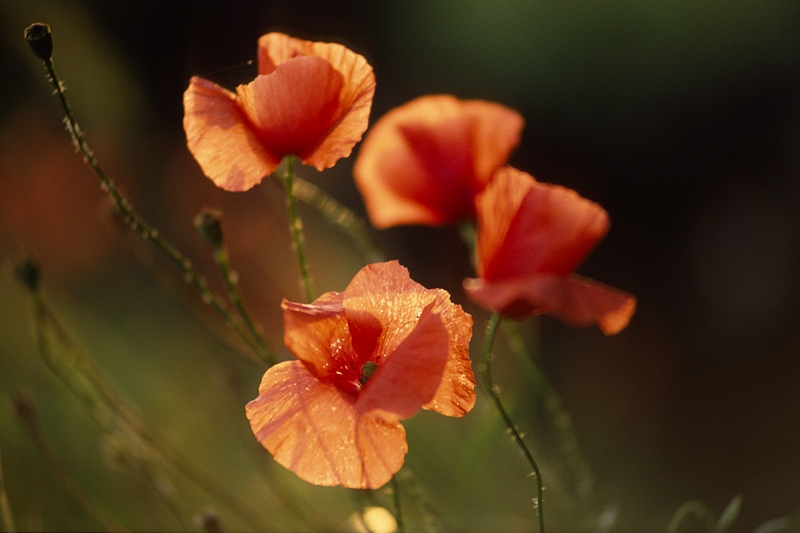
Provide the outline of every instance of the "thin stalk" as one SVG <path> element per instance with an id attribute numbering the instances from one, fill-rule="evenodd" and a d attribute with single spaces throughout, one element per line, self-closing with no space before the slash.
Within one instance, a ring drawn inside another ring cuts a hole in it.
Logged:
<path id="1" fill-rule="evenodd" d="M 286 159 L 286 168 L 283 174 L 283 181 L 286 197 L 286 201 L 289 214 L 289 227 L 292 240 L 292 246 L 297 257 L 303 286 L 306 298 L 309 303 L 314 300 L 314 295 L 311 284 L 311 278 L 304 247 L 304 238 L 302 222 L 297 211 L 294 191 L 293 178 L 293 157 L 289 155 Z"/>
<path id="2" fill-rule="evenodd" d="M 214 260 L 219 268 L 226 285 L 229 300 L 235 307 L 253 339 L 255 352 L 261 360 L 269 366 L 275 365 L 276 361 L 274 355 L 265 342 L 249 313 L 244 305 L 237 283 L 236 274 L 231 270 L 228 257 L 227 249 L 223 247 L 213 249 Z"/>
<path id="3" fill-rule="evenodd" d="M 253 351 L 258 352 L 259 348 L 255 342 L 247 333 L 238 318 L 229 312 L 224 302 L 211 291 L 206 280 L 196 272 L 191 261 L 176 247 L 160 235 L 159 231 L 144 220 L 122 194 L 101 166 L 86 141 L 66 95 L 64 85 L 56 73 L 52 59 L 43 59 L 49 78 L 55 88 L 65 114 L 65 125 L 76 147 L 101 181 L 101 185 L 132 230 L 138 233 L 162 252 L 181 269 L 185 281 L 195 288 L 200 294 L 203 300 L 214 308 L 223 318 L 242 338 Z"/>
<path id="4" fill-rule="evenodd" d="M 365 260 L 370 263 L 385 261 L 386 255 L 370 236 L 367 223 L 359 216 L 315 185 L 295 175 L 293 186 L 293 191 L 296 199 L 308 205 L 317 211 L 331 224 L 350 237 L 359 249 Z"/>
<path id="5" fill-rule="evenodd" d="M 501 326 L 507 338 L 509 347 L 519 362 L 526 371 L 536 393 L 540 395 L 550 421 L 557 432 L 561 451 L 568 466 L 575 477 L 578 496 L 583 508 L 587 509 L 595 507 L 597 503 L 594 487 L 594 480 L 591 468 L 581 452 L 571 419 L 560 397 L 549 381 L 539 365 L 535 355 L 536 348 L 530 348 L 526 342 L 517 324 L 505 322 Z"/>
<path id="6" fill-rule="evenodd" d="M 400 495 L 399 491 L 400 487 L 399 483 L 397 480 L 396 476 L 393 476 L 391 482 L 392 483 L 393 501 L 395 509 L 395 518 L 397 526 L 396 533 L 405 533 L 405 528 L 403 518 Z"/>
<path id="7" fill-rule="evenodd" d="M 90 498 L 76 480 L 59 460 L 43 435 L 37 422 L 35 413 L 32 403 L 26 399 L 20 397 L 15 400 L 17 415 L 23 427 L 27 432 L 42 457 L 49 468 L 55 475 L 59 482 L 76 502 L 83 509 L 106 531 L 122 532 L 126 530 L 104 513 L 94 500 Z"/>
<path id="8" fill-rule="evenodd" d="M 113 413 L 117 422 L 128 431 L 157 456 L 173 467 L 207 494 L 234 512 L 252 527 L 258 529 L 259 520 L 251 510 L 211 478 L 185 460 L 182 455 L 171 449 L 154 431 L 150 430 L 133 406 L 121 396 L 96 367 L 92 361 L 70 337 L 47 307 L 39 289 L 33 286 L 31 292 L 34 308 L 37 344 L 44 360 L 59 378 L 91 409 L 107 410 Z M 67 352 L 67 359 L 60 362 L 51 345 L 51 338 L 54 334 Z"/>
<path id="9" fill-rule="evenodd" d="M 534 473 L 536 485 L 536 510 L 539 533 L 545 533 L 543 513 L 543 488 L 541 474 L 538 466 L 522 437 L 517 426 L 510 417 L 500 398 L 498 388 L 493 382 L 491 372 L 491 363 L 494 356 L 493 347 L 498 325 L 501 319 L 499 313 L 494 313 L 491 317 L 487 326 L 483 349 L 483 358 L 480 367 L 480 372 L 485 386 L 496 406 L 508 429 L 529 463 Z"/>

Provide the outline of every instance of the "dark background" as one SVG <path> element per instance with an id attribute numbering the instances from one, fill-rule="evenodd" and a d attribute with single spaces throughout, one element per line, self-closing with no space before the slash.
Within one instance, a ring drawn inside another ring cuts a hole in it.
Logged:
<path id="1" fill-rule="evenodd" d="M 0 104 L 0 256 L 4 263 L 0 364 L 13 371 L 20 348 L 33 340 L 23 318 L 27 311 L 7 266 L 24 253 L 34 253 L 42 263 L 52 291 L 79 320 L 123 323 L 149 310 L 134 305 L 145 281 L 123 234 L 98 223 L 103 196 L 60 128 L 60 111 L 38 61 L 26 50 L 21 31 L 36 20 L 53 26 L 56 63 L 91 145 L 137 207 L 204 267 L 203 250 L 188 222 L 200 206 L 223 205 L 244 286 L 268 334 L 280 339 L 279 299 L 295 289 L 280 196 L 268 196 L 269 214 L 260 192 L 232 195 L 212 188 L 184 148 L 181 97 L 191 75 L 200 74 L 230 88 L 253 79 L 256 38 L 269 30 L 311 40 L 340 42 L 367 57 L 378 79 L 371 120 L 419 95 L 441 93 L 496 101 L 519 111 L 527 120 L 522 142 L 509 162 L 540 180 L 569 186 L 608 209 L 613 229 L 578 272 L 637 294 L 639 306 L 631 325 L 617 337 L 605 338 L 595 330 L 574 331 L 546 317 L 538 322 L 542 365 L 572 417 L 579 443 L 594 470 L 601 503 L 618 505 L 617 530 L 663 530 L 679 504 L 699 498 L 718 514 L 735 495 L 743 494 L 743 509 L 734 529 L 743 531 L 800 510 L 800 286 L 800 4 L 780 1 L 624 2 L 449 1 L 261 2 L 4 2 L 0 5 L 3 83 Z M 467 253 L 453 228 L 397 228 L 375 234 L 379 240 L 423 285 L 444 287 L 476 317 L 475 343 L 478 347 L 486 314 L 464 302 L 459 283 L 470 274 Z M 324 235 L 309 242 L 319 290 L 340 290 L 359 266 L 345 240 Z M 361 214 L 364 208 L 349 176 L 353 157 L 320 175 L 307 168 L 300 173 Z M 526 421 L 526 385 L 499 361 L 498 382 L 507 379 L 519 418 Z M 36 392 L 38 380 L 23 370 L 2 379 L 4 399 L 22 387 Z M 101 334 L 90 328 L 82 331 L 92 346 L 114 345 L 118 332 Z M 3 442 L 4 466 L 15 460 Z M 2 425 L 14 424 L 6 408 Z M 483 496 L 483 506 L 492 508 L 492 496 Z M 66 174 L 55 186 L 53 174 Z"/>

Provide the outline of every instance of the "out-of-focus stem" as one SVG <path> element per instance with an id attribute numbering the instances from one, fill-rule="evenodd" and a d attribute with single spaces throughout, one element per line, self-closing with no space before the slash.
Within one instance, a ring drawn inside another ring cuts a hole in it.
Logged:
<path id="1" fill-rule="evenodd" d="M 483 358 L 480 367 L 480 372 L 485 386 L 507 427 L 529 463 L 534 473 L 536 485 L 536 512 L 539 532 L 544 533 L 543 502 L 543 487 L 540 470 L 517 427 L 506 410 L 500 398 L 498 388 L 493 382 L 491 372 L 491 364 L 493 357 L 493 346 L 500 318 L 499 313 L 494 313 L 488 322 L 483 349 Z"/>
<path id="2" fill-rule="evenodd" d="M 234 330 L 238 333 L 251 349 L 258 352 L 259 348 L 253 339 L 247 333 L 237 317 L 229 312 L 224 302 L 211 291 L 206 280 L 196 272 L 191 261 L 176 247 L 160 235 L 159 231 L 144 220 L 133 208 L 102 168 L 86 141 L 72 110 L 62 82 L 56 73 L 52 59 L 48 58 L 42 60 L 65 114 L 65 124 L 73 142 L 100 180 L 101 185 L 132 230 L 138 233 L 162 252 L 181 269 L 184 279 L 199 292 L 203 300 L 213 307 Z"/>
<path id="3" fill-rule="evenodd" d="M 349 236 L 360 250 L 365 260 L 370 263 L 385 261 L 386 255 L 370 236 L 366 222 L 352 211 L 315 185 L 295 175 L 293 183 L 293 191 L 296 199 L 308 205 L 316 210 L 331 224 Z"/>

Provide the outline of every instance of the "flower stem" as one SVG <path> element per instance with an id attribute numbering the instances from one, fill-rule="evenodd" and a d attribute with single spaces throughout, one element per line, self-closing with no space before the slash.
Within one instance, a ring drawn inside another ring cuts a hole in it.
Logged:
<path id="1" fill-rule="evenodd" d="M 50 470 L 65 489 L 80 507 L 90 515 L 105 531 L 125 532 L 125 528 L 118 524 L 103 511 L 93 499 L 89 497 L 79 483 L 69 472 L 56 455 L 44 436 L 39 426 L 32 402 L 24 396 L 18 396 L 14 401 L 14 405 L 18 419 L 29 436 Z"/>
<path id="2" fill-rule="evenodd" d="M 483 350 L 483 358 L 480 367 L 481 375 L 485 386 L 496 406 L 508 429 L 525 456 L 533 471 L 536 483 L 536 508 L 539 533 L 544 533 L 543 504 L 543 488 L 541 474 L 537 464 L 522 437 L 517 427 L 504 407 L 499 395 L 499 389 L 493 382 L 491 372 L 491 364 L 493 357 L 493 347 L 498 325 L 501 319 L 499 313 L 494 313 L 488 322 Z"/>
<path id="3" fill-rule="evenodd" d="M 139 447 L 143 447 L 174 468 L 207 494 L 231 510 L 251 527 L 258 530 L 261 520 L 242 501 L 188 461 L 184 456 L 168 446 L 161 436 L 150 428 L 133 405 L 121 395 L 95 364 L 91 358 L 66 331 L 49 309 L 36 282 L 27 283 L 33 304 L 37 346 L 46 364 L 84 404 L 108 432 L 113 421 Z M 114 414 L 109 418 L 108 413 Z"/>
<path id="4" fill-rule="evenodd" d="M 160 235 L 159 231 L 144 220 L 122 194 L 101 166 L 86 141 L 66 95 L 64 85 L 56 73 L 52 59 L 44 59 L 43 61 L 50 80 L 54 86 L 65 114 L 65 124 L 75 146 L 79 151 L 101 181 L 101 186 L 132 230 L 138 233 L 162 252 L 181 269 L 185 281 L 195 288 L 200 294 L 203 300 L 213 307 L 223 318 L 256 353 L 260 350 L 254 340 L 249 336 L 236 316 L 230 313 L 224 302 L 211 291 L 206 280 L 197 273 L 189 259 L 176 247 Z"/>
<path id="5" fill-rule="evenodd" d="M 293 186 L 293 191 L 296 199 L 308 205 L 316 210 L 331 224 L 349 236 L 360 250 L 363 257 L 369 263 L 385 261 L 386 255 L 370 236 L 366 222 L 352 211 L 312 183 L 295 176 Z"/>
<path id="6" fill-rule="evenodd" d="M 300 270 L 303 287 L 305 292 L 306 298 L 309 303 L 314 300 L 313 291 L 311 285 L 310 273 L 304 250 L 304 238 L 302 222 L 297 211 L 295 198 L 295 194 L 293 180 L 293 157 L 289 155 L 286 159 L 286 168 L 283 176 L 283 180 L 286 196 L 286 200 L 290 222 L 289 226 L 292 239 L 292 246 L 297 256 Z"/>
<path id="7" fill-rule="evenodd" d="M 214 260 L 219 268 L 226 285 L 229 299 L 236 309 L 252 337 L 256 353 L 263 362 L 269 366 L 273 366 L 276 362 L 274 355 L 266 344 L 258 329 L 252 319 L 244 304 L 236 281 L 235 274 L 230 267 L 227 250 L 226 248 L 221 247 L 213 250 Z"/>
<path id="8" fill-rule="evenodd" d="M 586 459 L 582 455 L 571 419 L 560 397 L 540 367 L 535 355 L 537 351 L 536 342 L 532 348 L 528 344 L 516 323 L 503 322 L 502 327 L 511 351 L 515 354 L 519 362 L 526 371 L 536 393 L 540 395 L 544 407 L 551 423 L 557 432 L 562 455 L 567 465 L 571 468 L 575 481 L 576 492 L 582 508 L 588 510 L 597 506 L 597 501 L 594 489 L 594 479 L 591 468 Z"/>

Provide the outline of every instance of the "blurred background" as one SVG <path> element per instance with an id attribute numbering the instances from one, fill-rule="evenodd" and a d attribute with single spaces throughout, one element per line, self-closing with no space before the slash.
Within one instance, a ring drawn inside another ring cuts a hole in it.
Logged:
<path id="1" fill-rule="evenodd" d="M 505 399 L 544 464 L 546 519 L 553 531 L 591 529 L 589 521 L 603 511 L 616 518 L 611 531 L 665 531 L 674 512 L 685 502 L 699 499 L 717 514 L 739 493 L 743 508 L 732 530 L 743 531 L 800 511 L 800 12 L 800 3 L 773 0 L 644 2 L 496 0 L 143 2 L 1 0 L 0 10 L 0 255 L 0 449 L 5 483 L 17 529 L 102 529 L 73 501 L 13 414 L 12 402 L 24 397 L 34 406 L 47 440 L 87 493 L 129 530 L 180 529 L 180 519 L 214 506 L 226 530 L 254 528 L 174 473 L 165 472 L 183 511 L 171 512 L 140 476 L 114 462 L 114 441 L 42 362 L 36 350 L 30 300 L 11 274 L 15 263 L 30 254 L 41 264 L 44 293 L 69 332 L 172 446 L 256 511 L 264 529 L 340 529 L 356 507 L 348 491 L 307 486 L 276 466 L 250 435 L 242 405 L 255 396 L 263 368 L 242 362 L 236 342 L 169 264 L 112 218 L 98 180 L 74 152 L 43 68 L 22 39 L 23 29 L 37 20 L 52 25 L 55 63 L 91 148 L 136 208 L 187 255 L 221 292 L 210 255 L 190 224 L 205 205 L 223 209 L 226 236 L 246 300 L 282 359 L 280 299 L 302 300 L 280 192 L 269 180 L 247 194 L 219 191 L 204 177 L 184 146 L 181 95 L 195 73 L 232 88 L 255 76 L 256 39 L 271 30 L 311 40 L 341 42 L 370 60 L 378 80 L 371 120 L 420 95 L 442 93 L 496 101 L 519 111 L 527 120 L 522 143 L 509 162 L 540 180 L 569 186 L 608 209 L 613 229 L 578 272 L 636 294 L 640 305 L 628 329 L 609 339 L 595 329 L 573 330 L 546 316 L 519 326 L 540 347 L 539 362 L 571 417 L 578 445 L 593 474 L 591 510 L 569 488 L 573 480 L 540 407 L 541 398 L 512 357 L 498 357 L 494 372 Z M 506 435 L 485 394 L 462 421 L 424 413 L 406 422 L 414 484 L 448 530 L 509 531 L 533 529 L 533 486 L 521 455 Z M 444 288 L 476 318 L 472 352 L 477 358 L 487 314 L 465 301 L 460 282 L 471 274 L 467 252 L 455 228 L 406 228 L 374 232 L 376 240 L 424 286 Z M 328 227 L 313 210 L 302 209 L 317 292 L 342 289 L 363 262 L 347 237 Z M 303 166 L 298 173 L 362 215 L 364 210 L 351 178 L 352 157 L 322 174 Z"/>

